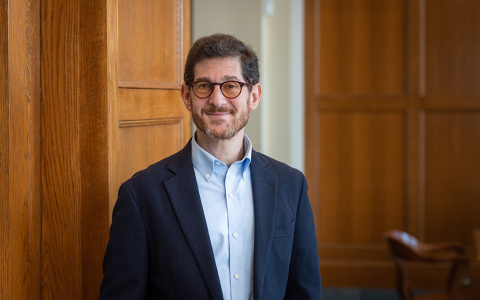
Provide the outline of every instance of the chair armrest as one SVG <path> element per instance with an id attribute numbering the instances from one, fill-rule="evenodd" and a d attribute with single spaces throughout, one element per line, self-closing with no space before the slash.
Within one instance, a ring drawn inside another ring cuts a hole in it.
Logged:
<path id="1" fill-rule="evenodd" d="M 420 247 L 422 251 L 431 252 L 451 251 L 455 251 L 457 253 L 462 254 L 466 253 L 466 248 L 463 243 L 459 242 L 443 242 L 441 243 L 423 243 Z"/>
<path id="2" fill-rule="evenodd" d="M 443 252 L 434 252 L 426 253 L 428 252 L 424 252 L 420 254 L 424 260 L 426 260 L 430 262 L 448 262 L 456 264 L 462 264 L 464 263 L 469 265 L 470 263 L 470 258 L 468 255 L 460 253 L 461 254 L 449 252 L 451 253 Z"/>

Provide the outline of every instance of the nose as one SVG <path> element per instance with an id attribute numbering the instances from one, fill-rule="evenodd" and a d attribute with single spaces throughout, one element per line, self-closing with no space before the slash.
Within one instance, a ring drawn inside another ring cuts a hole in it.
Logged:
<path id="1" fill-rule="evenodd" d="M 213 91 L 209 99 L 209 103 L 217 107 L 221 107 L 221 106 L 226 104 L 226 98 L 223 94 L 219 85 L 214 85 L 213 87 Z"/>

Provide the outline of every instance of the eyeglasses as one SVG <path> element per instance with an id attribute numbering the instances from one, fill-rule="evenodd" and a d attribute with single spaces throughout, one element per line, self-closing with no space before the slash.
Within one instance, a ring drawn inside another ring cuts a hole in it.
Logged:
<path id="1" fill-rule="evenodd" d="M 199 81 L 188 84 L 193 87 L 193 91 L 195 95 L 199 98 L 206 98 L 210 96 L 213 92 L 215 85 L 219 85 L 222 93 L 226 98 L 232 99 L 238 97 L 240 94 L 244 85 L 249 85 L 243 82 L 233 81 L 228 81 L 221 83 L 213 83 L 206 81 Z"/>

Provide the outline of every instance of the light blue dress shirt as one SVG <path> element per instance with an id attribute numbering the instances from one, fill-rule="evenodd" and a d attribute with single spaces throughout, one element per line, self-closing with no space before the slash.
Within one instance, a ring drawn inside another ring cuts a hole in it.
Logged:
<path id="1" fill-rule="evenodd" d="M 200 147 L 196 142 L 195 138 L 192 139 L 192 159 L 197 183 L 210 238 L 224 299 L 228 300 L 247 299 L 253 299 L 253 252 L 254 230 L 254 210 L 250 166 L 252 150 L 251 142 L 245 134 L 243 144 L 245 155 L 243 159 L 234 163 L 228 168 L 226 164 L 220 161 Z"/>

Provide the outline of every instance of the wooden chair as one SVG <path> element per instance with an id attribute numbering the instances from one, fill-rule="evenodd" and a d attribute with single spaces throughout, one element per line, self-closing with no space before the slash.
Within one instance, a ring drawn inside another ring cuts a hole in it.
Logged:
<path id="1" fill-rule="evenodd" d="M 396 287 L 401 300 L 420 299 L 470 299 L 470 297 L 462 294 L 462 290 L 464 290 L 464 280 L 467 276 L 469 268 L 469 258 L 465 253 L 465 248 L 463 244 L 457 242 L 435 243 L 423 243 L 411 235 L 405 232 L 396 230 L 392 230 L 384 234 L 395 262 L 397 276 Z M 426 262 L 426 263 L 445 262 L 450 262 L 452 265 L 448 275 L 445 292 L 440 294 L 430 294 L 413 296 L 407 272 L 407 261 Z"/>

